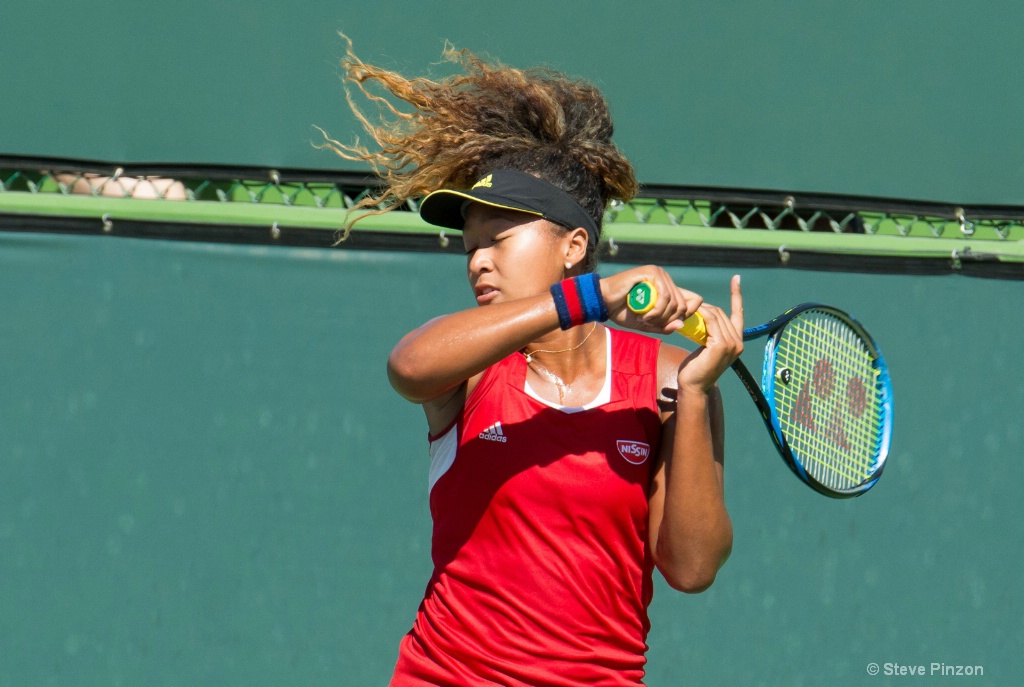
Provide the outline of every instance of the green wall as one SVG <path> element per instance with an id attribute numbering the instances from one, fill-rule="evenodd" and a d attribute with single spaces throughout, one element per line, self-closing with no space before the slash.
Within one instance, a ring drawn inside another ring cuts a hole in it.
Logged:
<path id="1" fill-rule="evenodd" d="M 386 354 L 401 334 L 433 316 L 472 304 L 460 256 L 253 247 L 0 232 L 0 685 L 267 685 L 379 685 L 385 682 L 430 572 L 426 428 L 420 412 L 389 390 L 384 373 Z M 938 277 L 870 276 L 779 270 L 744 271 L 747 314 L 753 324 L 805 299 L 832 303 L 857 314 L 884 346 L 895 384 L 896 427 L 890 463 L 877 488 L 855 501 L 829 501 L 799 484 L 777 458 L 739 381 L 723 379 L 728 419 L 727 498 L 735 528 L 735 551 L 712 589 L 700 596 L 678 595 L 659 582 L 653 606 L 648 684 L 898 685 L 911 678 L 868 677 L 867 663 L 982 665 L 986 675 L 971 684 L 1016 685 L 1024 680 L 1020 542 L 1024 386 L 1017 352 L 1024 333 L 1016 283 Z M 672 268 L 677 279 L 715 302 L 725 299 L 729 271 Z M 754 343 L 744 357 L 755 366 L 761 348 Z M 938 676 L 912 682 L 947 684 Z"/>
<path id="2" fill-rule="evenodd" d="M 594 81 L 608 94 L 617 123 L 617 138 L 644 182 L 745 187 L 915 198 L 969 204 L 1024 204 L 1024 90 L 1021 86 L 1023 4 L 1009 0 L 969 3 L 949 0 L 738 2 L 711 3 L 689 0 L 555 2 L 524 0 L 508 6 L 462 0 L 307 1 L 298 6 L 254 0 L 220 4 L 187 0 L 163 5 L 113 0 L 101 3 L 6 3 L 0 11 L 0 101 L 4 106 L 0 154 L 46 155 L 126 162 L 178 162 L 337 169 L 352 165 L 311 147 L 318 124 L 340 140 L 351 140 L 358 129 L 342 98 L 337 66 L 344 47 L 336 32 L 349 33 L 364 59 L 415 74 L 447 74 L 437 63 L 445 39 L 517 66 L 547 65 Z"/>

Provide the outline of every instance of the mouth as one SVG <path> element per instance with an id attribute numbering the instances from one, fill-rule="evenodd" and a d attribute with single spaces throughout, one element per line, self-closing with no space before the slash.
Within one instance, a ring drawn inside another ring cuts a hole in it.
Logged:
<path id="1" fill-rule="evenodd" d="M 490 286 L 486 286 L 478 285 L 474 290 L 478 305 L 483 305 L 492 301 L 500 295 L 500 291 Z"/>

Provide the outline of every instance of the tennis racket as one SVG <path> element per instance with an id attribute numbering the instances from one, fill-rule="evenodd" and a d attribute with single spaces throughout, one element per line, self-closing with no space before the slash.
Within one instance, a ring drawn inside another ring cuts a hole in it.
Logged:
<path id="1" fill-rule="evenodd" d="M 743 331 L 744 342 L 767 335 L 760 387 L 739 358 L 731 365 L 758 408 L 765 425 L 783 460 L 803 482 L 826 496 L 841 498 L 859 496 L 872 487 L 881 476 L 890 446 L 893 418 L 893 396 L 889 371 L 880 350 L 863 326 L 847 313 L 831 306 L 805 302 L 765 323 Z M 630 310 L 640 315 L 651 310 L 658 299 L 653 283 L 644 280 L 633 287 L 626 302 Z M 693 313 L 678 332 L 702 346 L 708 338 L 702 315 Z"/>

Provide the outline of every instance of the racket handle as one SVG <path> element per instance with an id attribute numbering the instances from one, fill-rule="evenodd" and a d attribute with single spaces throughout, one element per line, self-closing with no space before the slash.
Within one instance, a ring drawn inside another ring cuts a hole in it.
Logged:
<path id="1" fill-rule="evenodd" d="M 633 312 L 640 315 L 647 313 L 655 306 L 658 296 L 657 290 L 652 282 L 646 280 L 636 284 L 630 291 L 627 298 L 627 307 Z M 683 326 L 676 332 L 702 346 L 706 344 L 707 338 L 707 332 L 704 319 L 699 312 L 695 312 L 683 322 Z"/>

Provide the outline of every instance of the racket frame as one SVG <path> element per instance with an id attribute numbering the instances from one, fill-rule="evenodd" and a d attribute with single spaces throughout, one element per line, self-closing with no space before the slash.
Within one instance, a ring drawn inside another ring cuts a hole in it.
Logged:
<path id="1" fill-rule="evenodd" d="M 756 405 L 764 423 L 781 457 L 798 478 L 819 493 L 834 498 L 847 498 L 859 496 L 872 487 L 882 474 L 891 443 L 893 408 L 893 395 L 888 367 L 882 354 L 874 340 L 862 325 L 849 314 L 835 307 L 812 302 L 798 305 L 766 323 L 744 330 L 743 335 L 744 342 L 769 335 L 762 364 L 762 377 L 760 385 L 739 358 L 733 363 L 732 367 Z M 881 392 L 882 417 L 875 453 L 874 466 L 869 479 L 858 485 L 845 489 L 839 489 L 822 484 L 807 471 L 799 457 L 791 448 L 784 434 L 773 402 L 776 382 L 775 368 L 778 342 L 786 325 L 803 312 L 812 309 L 822 311 L 835 317 L 855 331 L 868 347 L 878 376 L 875 393 Z"/>
<path id="2" fill-rule="evenodd" d="M 743 340 L 748 341 L 768 335 L 762 366 L 762 379 L 760 385 L 738 357 L 731 366 L 755 404 L 779 454 L 798 478 L 819 493 L 834 498 L 847 498 L 859 496 L 871 488 L 882 474 L 891 443 L 893 408 L 893 393 L 887 364 L 875 341 L 861 324 L 845 311 L 820 303 L 811 302 L 798 305 L 769 321 L 743 331 Z M 779 342 L 786 325 L 802 313 L 812 308 L 836 318 L 851 328 L 867 346 L 877 375 L 874 391 L 876 395 L 881 392 L 881 419 L 874 454 L 873 467 L 867 480 L 852 487 L 840 489 L 823 484 L 811 474 L 789 444 L 775 409 L 775 369 Z M 643 281 L 636 284 L 630 292 L 627 307 L 635 313 L 642 314 L 651 310 L 657 299 L 657 290 L 651 281 Z M 700 345 L 706 344 L 706 330 L 700 312 L 694 312 L 684 323 L 678 333 Z"/>

